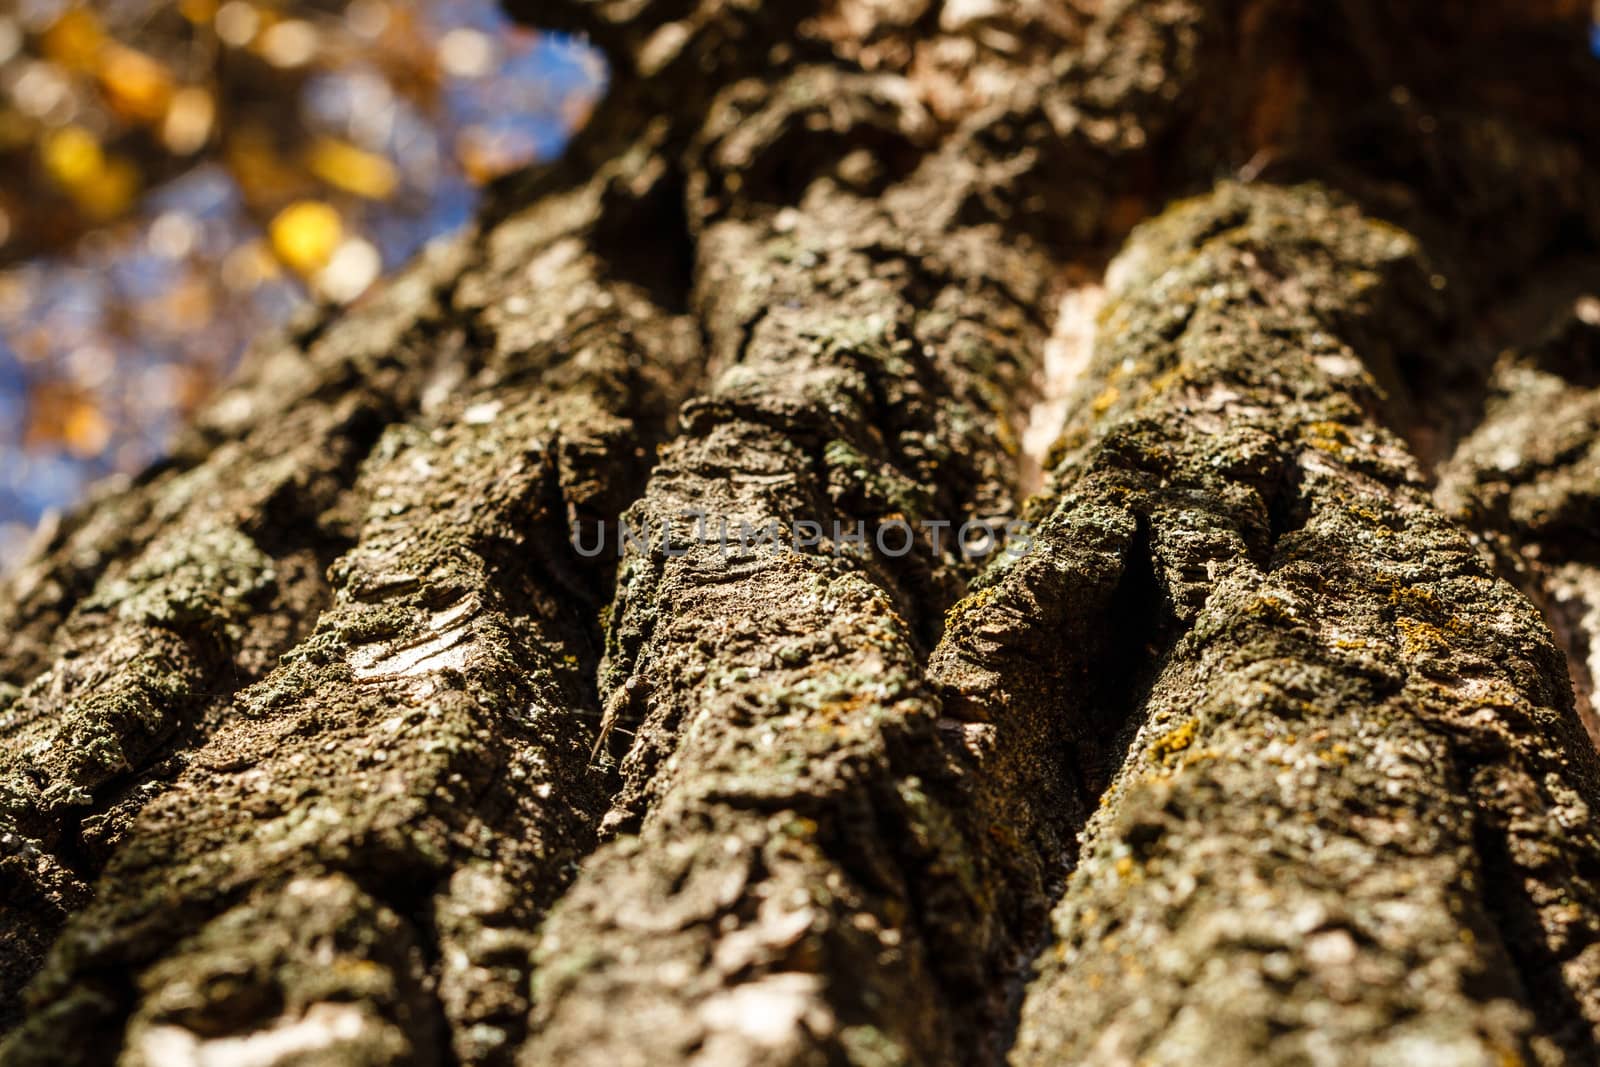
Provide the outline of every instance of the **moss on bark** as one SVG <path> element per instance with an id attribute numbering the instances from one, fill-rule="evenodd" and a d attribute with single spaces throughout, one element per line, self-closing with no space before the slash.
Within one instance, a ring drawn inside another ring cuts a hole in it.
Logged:
<path id="1" fill-rule="evenodd" d="M 0 973 L 6 1062 L 913 1063 L 1019 1062 L 1588 1062 L 1600 1022 L 1600 788 L 1558 647 L 1533 605 L 1498 575 L 1587 576 L 1594 384 L 1572 368 L 1584 331 L 1568 329 L 1565 363 L 1509 362 L 1490 383 L 1475 305 L 1597 235 L 1596 119 L 1551 87 L 1596 84 L 1581 5 L 1201 2 L 988 5 L 925 0 L 807 3 L 568 0 L 529 13 L 595 35 L 614 58 L 613 93 L 561 163 L 502 183 L 474 232 L 425 256 L 366 304 L 264 343 L 160 467 L 97 498 L 53 532 L 0 598 Z M 890 523 L 1000 517 L 1022 506 L 1037 525 L 1029 551 L 982 569 L 924 532 L 904 554 L 876 544 Z M 1037 496 L 1014 500 L 1041 464 L 1017 445 L 1038 400 L 1068 391 L 1068 415 Z M 1045 354 L 1092 331 L 1057 309 L 1081 309 L 1112 248 L 1151 213 L 1112 265 L 1085 367 Z M 618 516 L 675 541 L 615 549 Z M 1426 464 L 1464 436 L 1436 505 Z M 743 545 L 722 521 L 775 534 Z"/>

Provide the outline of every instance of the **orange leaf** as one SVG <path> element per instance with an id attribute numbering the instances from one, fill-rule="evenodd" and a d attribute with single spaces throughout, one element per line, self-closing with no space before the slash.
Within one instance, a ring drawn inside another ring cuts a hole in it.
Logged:
<path id="1" fill-rule="evenodd" d="M 112 106 L 123 115 L 149 123 L 159 121 L 166 113 L 174 91 L 174 79 L 166 67 L 156 60 L 136 50 L 112 43 L 104 49 L 98 74 L 100 83 Z"/>

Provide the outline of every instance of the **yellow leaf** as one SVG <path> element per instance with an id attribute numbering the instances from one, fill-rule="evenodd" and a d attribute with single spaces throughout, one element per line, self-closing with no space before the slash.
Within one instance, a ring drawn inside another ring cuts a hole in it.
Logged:
<path id="1" fill-rule="evenodd" d="M 65 67 L 86 71 L 94 68 L 100 50 L 107 40 L 95 15 L 83 7 L 68 8 L 43 34 L 40 44 L 41 51 L 45 57 Z"/>
<path id="2" fill-rule="evenodd" d="M 123 114 L 147 122 L 157 122 L 165 115 L 173 94 L 173 79 L 171 73 L 158 61 L 136 50 L 113 44 L 104 49 L 98 74 L 101 85 L 113 107 Z"/>
<path id="3" fill-rule="evenodd" d="M 98 221 L 110 220 L 125 213 L 132 206 L 138 195 L 141 183 L 139 170 L 131 161 L 124 158 L 110 157 L 99 170 L 70 189 L 74 200 L 85 214 Z"/>
<path id="4" fill-rule="evenodd" d="M 69 125 L 50 132 L 41 143 L 40 150 L 42 163 L 50 176 L 59 184 L 70 188 L 82 184 L 104 169 L 105 159 L 101 146 L 93 134 L 81 126 Z"/>
<path id="5" fill-rule="evenodd" d="M 339 213 L 328 204 L 317 201 L 299 201 L 288 206 L 278 213 L 269 226 L 269 237 L 274 251 L 285 264 L 300 274 L 310 276 L 327 263 L 342 239 L 343 228 Z"/>
<path id="6" fill-rule="evenodd" d="M 334 187 L 367 199 L 380 200 L 390 198 L 398 184 L 398 174 L 393 164 L 386 158 L 363 150 L 343 141 L 323 137 L 316 140 L 308 150 L 307 165 L 313 174 Z"/>

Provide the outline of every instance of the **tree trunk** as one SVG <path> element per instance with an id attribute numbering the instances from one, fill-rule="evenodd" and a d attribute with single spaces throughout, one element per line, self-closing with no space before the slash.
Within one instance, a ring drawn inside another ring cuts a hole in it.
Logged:
<path id="1" fill-rule="evenodd" d="M 1600 1060 L 1600 772 L 1591 692 L 1600 652 L 1600 122 L 1585 3 L 1173 0 L 995 4 L 968 0 L 566 0 L 522 6 L 533 22 L 590 33 L 614 62 L 610 96 L 561 163 L 503 184 L 473 233 L 432 250 L 358 307 L 263 342 L 161 465 L 92 501 L 43 538 L 0 602 L 0 994 L 6 1063 L 586 1063 L 1587 1064 Z M 1031 527 L 987 562 L 962 552 L 956 528 L 1018 513 Z"/>

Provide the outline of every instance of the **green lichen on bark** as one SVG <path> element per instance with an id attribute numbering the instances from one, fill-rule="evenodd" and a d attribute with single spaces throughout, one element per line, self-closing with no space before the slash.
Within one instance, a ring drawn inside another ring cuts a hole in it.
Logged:
<path id="1" fill-rule="evenodd" d="M 1019 390 L 1042 334 L 1001 292 L 1014 277 L 1027 285 L 1024 254 L 989 242 L 983 233 L 957 236 L 964 259 L 922 256 L 915 271 L 904 247 L 913 222 L 846 193 L 759 222 L 717 221 L 702 234 L 699 288 L 713 352 L 727 367 L 711 390 L 686 408 L 683 434 L 662 452 L 647 492 L 628 520 L 651 531 L 672 522 L 685 554 L 631 553 L 621 564 L 602 680 L 625 780 L 606 823 L 628 835 L 600 849 L 557 908 L 544 932 L 529 1062 L 607 1062 L 647 1039 L 658 1055 L 689 1055 L 700 1046 L 731 1057 L 842 1055 L 864 1040 L 890 1058 L 948 1059 L 962 1026 L 933 971 L 974 966 L 961 952 L 935 963 L 931 941 L 940 925 L 987 927 L 982 884 L 951 886 L 941 914 L 915 919 L 927 866 L 966 860 L 966 848 L 938 823 L 938 802 L 909 803 L 902 786 L 938 749 L 938 711 L 922 689 L 918 653 L 963 575 L 952 532 L 900 559 L 874 547 L 883 522 L 999 513 L 1006 496 L 997 418 L 972 392 L 976 357 L 989 377 Z M 728 523 L 781 530 L 778 545 L 724 545 L 719 528 L 697 545 L 691 508 Z M 791 547 L 798 522 L 820 523 L 826 540 L 797 553 Z M 866 545 L 836 544 L 835 521 L 847 533 L 864 523 Z M 672 977 L 690 961 L 712 957 L 716 968 Z M 879 844 L 861 823 L 888 832 Z"/>
<path id="2" fill-rule="evenodd" d="M 1591 383 L 1549 365 L 1495 385 L 1487 420 L 1445 474 L 1440 512 L 1415 458 L 1469 428 L 1486 360 L 1469 353 L 1473 303 L 1599 220 L 1592 116 L 1554 101 L 1551 84 L 1594 85 L 1575 5 L 1241 4 L 1232 0 L 991 5 L 917 0 L 805 3 L 561 0 L 533 13 L 605 43 L 615 64 L 612 94 L 563 161 L 497 186 L 477 231 L 432 253 L 344 316 L 315 318 L 261 348 L 161 466 L 61 524 L 0 598 L 0 857 L 6 1062 L 915 1063 L 1015 1062 L 1585 1062 L 1595 1056 L 1600 938 L 1595 754 L 1580 735 L 1558 646 L 1457 517 L 1513 561 L 1577 549 L 1590 515 Z M 1030 549 L 978 572 L 946 532 L 897 555 L 874 544 L 888 523 L 1002 517 L 1040 459 L 1018 451 L 1043 383 L 1062 295 L 1094 290 L 1109 242 L 1183 191 L 1204 193 L 1140 228 L 1119 258 L 1040 493 Z M 1323 186 L 1216 182 L 1226 172 L 1324 178 Z M 619 514 L 657 539 L 616 555 Z"/>
<path id="3" fill-rule="evenodd" d="M 447 1046 L 461 1062 L 503 1062 L 525 1029 L 528 932 L 590 844 L 607 791 L 603 769 L 588 765 L 594 728 L 592 612 L 606 584 L 584 568 L 568 542 L 569 521 L 608 519 L 642 473 L 648 446 L 675 394 L 695 380 L 696 343 L 640 289 L 600 277 L 588 239 L 601 193 L 618 176 L 606 173 L 505 223 L 455 285 L 450 299 L 472 307 L 496 336 L 476 374 L 423 401 L 424 412 L 382 434 L 354 482 L 356 543 L 328 568 L 331 598 L 316 625 L 265 679 L 238 694 L 121 841 L 95 900 L 54 946 L 53 962 L 31 990 L 32 1013 L 5 1048 L 11 1061 L 93 1058 L 125 1024 L 133 1062 L 163 1063 L 165 1055 L 248 1055 L 282 1041 L 365 1062 L 437 1058 Z M 263 560 L 225 538 L 182 538 L 183 559 L 151 564 L 166 586 L 134 572 L 103 596 L 122 616 L 194 630 L 208 605 L 196 576 L 240 599 L 265 581 Z M 325 925 L 349 963 L 318 961 L 315 938 L 303 930 L 281 943 L 285 923 Z M 529 289 L 529 253 L 546 288 Z M 416 956 L 424 948 L 450 965 L 435 967 Z"/>
<path id="4" fill-rule="evenodd" d="M 1200 1058 L 1292 1063 L 1328 1056 L 1462 1063 L 1580 1059 L 1595 1041 L 1594 981 L 1597 761 L 1581 734 L 1556 650 L 1536 611 L 1493 573 L 1465 536 L 1434 509 L 1415 464 L 1380 419 L 1369 366 L 1394 359 L 1374 339 L 1425 335 L 1430 272 L 1410 238 L 1312 190 L 1225 188 L 1141 228 L 1123 254 L 1086 391 L 1119 390 L 1079 424 L 1041 502 L 1041 558 L 1071 560 L 1111 506 L 1139 533 L 1121 568 L 1143 597 L 1137 631 L 1116 640 L 1149 647 L 1123 679 L 1139 695 L 1121 723 L 1065 687 L 1040 694 L 965 668 L 967 657 L 993 671 L 994 655 L 954 627 L 945 678 L 976 706 L 1013 703 L 1085 721 L 1067 751 L 1092 780 L 1108 743 L 1130 754 L 1108 782 L 1053 920 L 1054 936 L 1025 999 L 1014 1061 L 1184 1062 Z M 1000 579 L 971 627 L 990 613 L 1003 634 L 1027 588 L 1028 560 Z"/>
<path id="5" fill-rule="evenodd" d="M 697 297 L 719 379 L 686 409 L 682 436 L 665 451 L 630 522 L 655 531 L 672 522 L 688 552 L 631 554 L 621 563 L 601 684 L 624 778 L 606 825 L 624 836 L 598 850 L 544 928 L 529 1062 L 607 1062 L 649 1046 L 655 1058 L 692 1058 L 699 1049 L 734 1060 L 940 1062 L 992 1054 L 992 1034 L 1006 1011 L 1005 973 L 1021 951 L 1055 862 L 1009 855 L 1012 828 L 960 812 L 970 790 L 953 761 L 969 726 L 946 717 L 919 679 L 921 661 L 968 576 L 950 532 L 900 558 L 872 547 L 883 523 L 1005 515 L 1014 485 L 1016 424 L 1031 395 L 1045 336 L 1039 307 L 1060 264 L 1024 232 L 1038 222 L 1005 206 L 1047 164 L 1029 150 L 1044 145 L 994 128 L 1027 122 L 1050 75 L 1037 69 L 992 110 L 941 123 L 903 79 L 801 66 L 774 86 L 739 81 L 711 102 L 687 190 L 697 245 Z M 1175 60 L 1162 36 L 1131 36 L 1080 64 L 1087 80 L 1183 67 L 1195 47 L 1194 10 L 1182 5 L 1153 18 L 1180 25 Z M 692 542 L 692 510 L 758 529 L 773 522 L 787 540 L 802 519 L 823 526 L 824 542 L 803 553 Z M 1145 143 L 1099 144 L 1088 127 L 1063 131 L 1061 146 L 1109 166 Z M 1171 95 L 1124 102 L 1125 124 L 1170 121 Z M 847 532 L 864 523 L 868 545 L 835 544 L 835 521 Z M 1085 237 L 1100 228 L 1085 217 L 1052 224 Z M 1122 12 L 1094 24 L 1111 37 Z M 1063 108 L 1089 88 L 1057 92 Z"/>
<path id="6" fill-rule="evenodd" d="M 439 320 L 439 295 L 459 268 L 459 249 L 445 245 L 418 259 L 375 301 L 327 328 L 265 341 L 250 354 L 238 378 L 182 434 L 170 459 L 49 534 L 0 593 L 0 614 L 9 633 L 4 670 L 22 691 L 2 717 L 0 885 L 9 905 L 0 916 L 0 1015 L 14 1020 L 20 993 L 65 919 L 89 900 L 88 889 L 142 807 L 168 788 L 185 759 L 225 719 L 233 692 L 260 678 L 312 626 L 328 595 L 322 569 L 349 539 L 346 515 L 361 505 L 350 484 L 380 426 L 418 403 L 427 348 Z"/>

